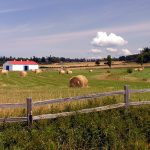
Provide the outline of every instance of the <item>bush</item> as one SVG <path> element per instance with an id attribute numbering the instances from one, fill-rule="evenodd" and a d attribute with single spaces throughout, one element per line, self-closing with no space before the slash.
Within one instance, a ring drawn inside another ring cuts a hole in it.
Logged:
<path id="1" fill-rule="evenodd" d="M 111 73 L 111 71 L 109 70 L 107 70 L 107 73 Z"/>
<path id="2" fill-rule="evenodd" d="M 100 65 L 100 60 L 99 59 L 95 61 L 95 63 L 97 66 Z"/>
<path id="3" fill-rule="evenodd" d="M 132 68 L 128 68 L 127 71 L 127 73 L 132 73 L 133 71 L 133 69 Z"/>

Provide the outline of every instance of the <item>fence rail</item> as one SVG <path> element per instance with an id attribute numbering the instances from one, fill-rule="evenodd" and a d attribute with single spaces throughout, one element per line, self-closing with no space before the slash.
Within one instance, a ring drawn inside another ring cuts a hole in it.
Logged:
<path id="1" fill-rule="evenodd" d="M 8 123 L 15 122 L 23 122 L 27 121 L 27 117 L 14 117 L 10 118 L 0 118 L 0 123 L 1 123 L 10 122 Z"/>
<path id="2" fill-rule="evenodd" d="M 0 118 L 0 123 L 11 122 L 20 122 L 27 121 L 28 125 L 32 125 L 33 121 L 34 120 L 47 119 L 58 118 L 56 117 L 75 115 L 73 114 L 80 113 L 87 113 L 101 111 L 118 108 L 124 107 L 127 108 L 130 106 L 133 106 L 146 105 L 150 104 L 150 101 L 133 102 L 129 102 L 129 97 L 130 93 L 137 93 L 150 92 L 150 89 L 131 90 L 129 90 L 128 86 L 124 86 L 124 90 L 109 92 L 92 94 L 81 96 L 54 99 L 42 101 L 32 102 L 32 100 L 31 98 L 27 98 L 26 103 L 12 103 L 0 104 L 0 108 L 22 108 L 26 108 L 27 110 L 27 116 L 25 117 L 20 117 L 4 118 Z M 87 99 L 97 98 L 109 96 L 113 96 L 114 95 L 124 95 L 124 103 L 121 103 L 110 105 L 99 107 L 87 109 L 77 110 L 79 111 L 66 112 L 54 114 L 47 114 L 36 116 L 32 116 L 32 107 L 48 105 L 49 104 L 59 103 L 64 102 L 68 102 L 82 100 Z"/>
<path id="3" fill-rule="evenodd" d="M 120 108 L 125 106 L 125 103 L 117 103 L 119 104 L 114 104 L 100 107 L 85 109 L 80 110 L 76 111 L 69 112 L 65 112 L 54 114 L 47 114 L 35 116 L 34 115 L 33 120 L 49 119 L 53 119 L 55 118 L 69 116 L 77 114 L 84 114 L 82 113 L 86 114 L 85 113 L 97 112 L 113 109 Z M 150 104 L 150 101 L 143 101 L 139 102 L 132 102 L 128 104 L 131 106 L 137 106 L 141 105 Z"/>
<path id="4" fill-rule="evenodd" d="M 22 108 L 26 108 L 26 103 L 3 103 L 5 104 L 0 104 L 0 108 L 18 108 L 18 107 Z"/>

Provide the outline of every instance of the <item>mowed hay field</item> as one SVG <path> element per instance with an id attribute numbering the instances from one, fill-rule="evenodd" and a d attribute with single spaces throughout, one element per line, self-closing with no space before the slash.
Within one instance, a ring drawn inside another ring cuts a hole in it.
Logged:
<path id="1" fill-rule="evenodd" d="M 150 88 L 150 68 L 145 68 L 144 71 L 139 72 L 127 73 L 127 69 L 111 69 L 109 74 L 107 69 L 96 69 L 91 72 L 87 69 L 81 70 L 73 70 L 73 74 L 60 74 L 55 70 L 46 70 L 38 74 L 29 71 L 27 77 L 20 77 L 19 72 L 10 72 L 6 75 L 0 74 L 0 103 L 25 103 L 27 97 L 31 97 L 35 101 L 51 99 L 56 98 L 61 98 L 75 96 L 80 95 L 84 95 L 92 93 L 103 92 L 111 91 L 122 90 L 124 85 L 129 85 L 129 89 L 139 89 Z M 69 79 L 77 75 L 83 75 L 87 77 L 89 83 L 87 88 L 69 88 Z M 132 94 L 130 98 L 133 101 L 145 100 L 149 100 L 150 92 L 148 93 L 140 93 Z M 16 115 L 18 112 L 17 108 L 11 111 L 7 108 L 5 111 L 1 109 L 1 118 L 5 114 L 6 116 L 6 111 L 9 110 L 7 115 Z M 84 106 L 86 102 L 81 101 L 81 102 L 73 102 L 72 105 L 77 105 L 78 109 L 82 105 Z M 115 96 L 115 102 L 123 102 L 123 96 Z M 64 110 L 63 105 L 59 103 L 55 108 L 58 109 Z M 107 104 L 107 102 L 99 103 L 107 98 L 101 98 L 98 103 L 98 105 Z M 41 110 L 34 113 L 42 113 L 43 107 Z M 48 110 L 51 110 L 51 106 L 45 108 Z M 98 99 L 93 99 L 96 101 Z M 92 106 L 95 104 L 91 105 Z"/>

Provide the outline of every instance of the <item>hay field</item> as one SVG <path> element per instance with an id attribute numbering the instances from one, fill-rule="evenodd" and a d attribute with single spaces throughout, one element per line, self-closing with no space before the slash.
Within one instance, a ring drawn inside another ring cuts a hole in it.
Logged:
<path id="1" fill-rule="evenodd" d="M 96 68 L 107 68 L 105 69 L 109 68 L 108 65 L 105 64 L 105 61 L 101 61 L 99 66 L 95 65 L 95 62 L 73 62 L 57 63 L 45 65 L 45 64 L 42 65 L 41 63 L 40 67 L 45 68 L 46 68 L 49 69 L 47 68 L 53 69 L 62 67 L 62 66 L 67 68 L 78 69 Z M 112 68 L 124 68 L 133 67 L 138 68 L 136 67 L 141 67 L 141 65 L 134 62 L 129 62 L 127 63 L 123 61 L 113 61 L 112 64 Z M 145 63 L 147 64 L 144 64 L 145 67 L 150 67 L 150 63 Z"/>
<path id="2" fill-rule="evenodd" d="M 19 73 L 17 72 L 10 72 L 6 75 L 0 74 L 0 103 L 15 103 L 19 102 L 23 103 L 26 102 L 26 98 L 28 97 L 32 97 L 33 101 L 46 100 L 46 99 L 59 98 L 75 96 L 79 95 L 83 95 L 92 93 L 103 92 L 119 90 L 122 90 L 124 85 L 129 85 L 129 88 L 134 89 L 139 89 L 150 88 L 150 68 L 145 68 L 144 71 L 140 72 L 127 73 L 127 69 L 111 69 L 111 73 L 107 73 L 107 69 L 96 69 L 92 71 L 94 72 L 88 72 L 90 71 L 85 69 L 83 70 L 73 70 L 73 74 L 59 74 L 58 71 L 54 70 L 49 71 L 45 71 L 39 74 L 35 74 L 34 72 L 28 72 L 28 75 L 25 77 L 20 77 Z M 89 84 L 88 88 L 70 88 L 69 85 L 69 80 L 72 76 L 76 76 L 77 75 L 82 75 L 86 76 L 89 82 Z M 142 93 L 138 94 L 132 94 L 130 98 L 134 101 L 143 100 L 149 100 L 150 94 L 150 93 Z M 117 101 L 121 101 L 123 100 L 123 96 L 116 96 Z M 58 106 L 62 107 L 62 103 Z M 84 103 L 82 102 L 79 104 L 81 105 Z"/>

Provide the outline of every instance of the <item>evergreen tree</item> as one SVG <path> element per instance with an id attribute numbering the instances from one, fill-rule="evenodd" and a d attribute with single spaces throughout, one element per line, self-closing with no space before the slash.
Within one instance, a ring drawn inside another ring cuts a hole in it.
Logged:
<path id="1" fill-rule="evenodd" d="M 143 65 L 143 63 L 144 57 L 142 53 L 138 56 L 138 61 L 141 65 L 142 67 Z"/>
<path id="2" fill-rule="evenodd" d="M 108 55 L 107 58 L 107 64 L 111 69 L 112 61 L 111 55 Z"/>

